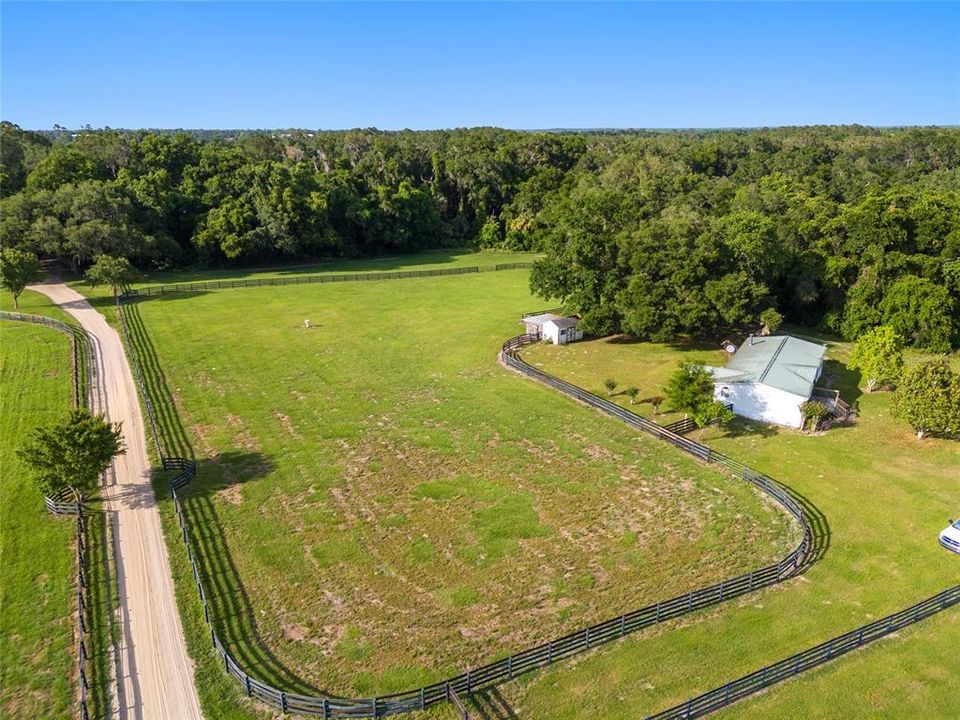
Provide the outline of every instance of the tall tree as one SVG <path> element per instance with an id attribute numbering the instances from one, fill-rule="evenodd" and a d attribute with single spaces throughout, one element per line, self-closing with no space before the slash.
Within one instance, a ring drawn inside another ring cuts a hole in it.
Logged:
<path id="1" fill-rule="evenodd" d="M 868 392 L 872 392 L 876 387 L 894 384 L 900 376 L 904 367 L 902 338 L 889 326 L 883 325 L 870 330 L 859 338 L 854 345 L 847 364 L 849 368 L 862 371 L 867 383 Z"/>
<path id="2" fill-rule="evenodd" d="M 0 284 L 12 294 L 16 308 L 19 308 L 19 297 L 28 284 L 41 280 L 43 276 L 42 268 L 38 259 L 33 253 L 23 251 L 9 247 L 3 249 L 0 253 Z"/>
<path id="3" fill-rule="evenodd" d="M 675 411 L 681 411 L 691 413 L 697 413 L 703 408 L 711 403 L 713 399 L 714 384 L 713 379 L 709 372 L 700 364 L 688 362 L 682 362 L 671 376 L 665 389 L 665 394 L 672 407 Z"/>
<path id="4" fill-rule="evenodd" d="M 116 456 L 125 453 L 120 423 L 108 423 L 102 416 L 95 416 L 85 409 L 78 409 L 71 412 L 64 420 L 45 427 L 36 428 L 16 452 L 35 477 L 41 490 L 48 496 L 52 496 L 67 487 L 80 494 L 90 494 L 97 488 L 99 478 Z"/>
<path id="5" fill-rule="evenodd" d="M 953 373 L 945 360 L 924 362 L 909 368 L 905 371 L 896 391 L 891 408 L 894 415 L 910 424 L 920 438 L 929 433 L 941 433 L 960 434 L 960 379 Z"/>
<path id="6" fill-rule="evenodd" d="M 126 258 L 121 257 L 117 258 L 104 255 L 99 255 L 94 263 L 87 271 L 85 275 L 86 281 L 93 286 L 105 285 L 110 287 L 114 297 L 118 296 L 121 290 L 136 280 L 140 275 Z"/>

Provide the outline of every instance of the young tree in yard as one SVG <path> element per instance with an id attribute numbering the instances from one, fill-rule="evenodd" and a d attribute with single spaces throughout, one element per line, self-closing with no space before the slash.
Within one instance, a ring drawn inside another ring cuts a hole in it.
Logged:
<path id="1" fill-rule="evenodd" d="M 105 255 L 100 255 L 86 273 L 85 278 L 89 284 L 94 286 L 101 285 L 108 285 L 116 298 L 121 289 L 138 278 L 139 274 L 126 258 L 120 257 L 116 258 Z"/>
<path id="2" fill-rule="evenodd" d="M 666 396 L 674 410 L 694 413 L 712 401 L 714 386 L 712 376 L 702 365 L 690 362 L 681 362 L 679 366 L 670 379 L 666 388 Z"/>
<path id="3" fill-rule="evenodd" d="M 715 424 L 721 427 L 726 427 L 733 418 L 735 414 L 721 401 L 717 400 L 710 402 L 706 402 L 693 411 L 692 418 L 700 431 L 698 436 L 702 437 L 704 429 L 711 424 Z"/>
<path id="4" fill-rule="evenodd" d="M 769 308 L 760 313 L 760 321 L 763 326 L 762 334 L 766 335 L 770 335 L 776 332 L 782 324 L 783 320 L 783 316 L 774 308 Z"/>
<path id="5" fill-rule="evenodd" d="M 0 284 L 13 295 L 15 307 L 19 309 L 19 297 L 28 284 L 39 281 L 44 276 L 38 259 L 33 253 L 22 251 L 15 248 L 7 247 L 0 254 Z"/>
<path id="6" fill-rule="evenodd" d="M 848 368 L 861 370 L 866 379 L 868 392 L 872 392 L 876 387 L 894 384 L 903 372 L 903 340 L 890 326 L 880 325 L 862 335 L 855 343 L 848 362 Z"/>
<path id="7" fill-rule="evenodd" d="M 909 423 L 917 433 L 917 437 L 921 438 L 928 433 L 960 434 L 960 375 L 953 373 L 945 360 L 925 362 L 907 369 L 904 373 L 895 393 L 891 408 L 893 415 Z"/>
<path id="8" fill-rule="evenodd" d="M 18 455 L 34 474 L 41 490 L 48 496 L 52 496 L 64 488 L 70 488 L 79 494 L 90 493 L 96 489 L 100 475 L 104 472 L 116 456 L 125 452 L 122 439 L 120 423 L 109 423 L 101 416 L 94 416 L 86 409 L 72 410 L 63 421 L 50 426 L 37 428 L 17 451 Z"/>
<path id="9" fill-rule="evenodd" d="M 809 425 L 815 431 L 819 424 L 829 413 L 828 408 L 823 403 L 813 400 L 809 400 L 802 403 L 800 407 L 803 422 L 802 429 L 804 429 Z"/>
<path id="10" fill-rule="evenodd" d="M 608 396 L 612 396 L 618 384 L 616 380 L 612 378 L 609 378 L 604 381 L 604 385 L 607 391 Z"/>
<path id="11" fill-rule="evenodd" d="M 637 397 L 639 393 L 639 389 L 634 386 L 629 386 L 624 390 L 624 394 L 626 394 L 630 400 L 630 404 L 635 404 Z"/>

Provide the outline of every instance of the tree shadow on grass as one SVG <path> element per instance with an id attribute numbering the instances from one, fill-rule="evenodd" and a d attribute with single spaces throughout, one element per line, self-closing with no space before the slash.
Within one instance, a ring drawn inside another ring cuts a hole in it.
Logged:
<path id="1" fill-rule="evenodd" d="M 730 438 L 753 437 L 767 438 L 777 436 L 780 432 L 780 428 L 774 425 L 750 420 L 736 415 L 725 428 L 725 436 Z"/>
<path id="2" fill-rule="evenodd" d="M 228 540 L 217 507 L 216 496 L 267 476 L 274 470 L 274 463 L 262 453 L 231 451 L 198 462 L 198 475 L 180 496 L 189 521 L 198 568 L 206 593 L 213 624 L 222 641 L 241 668 L 253 677 L 287 692 L 310 695 L 321 695 L 321 691 L 284 664 L 269 648 L 258 628 L 256 611 L 245 588 L 229 548 Z M 231 501 L 241 501 L 238 496 Z"/>
<path id="3" fill-rule="evenodd" d="M 319 690 L 281 662 L 263 640 L 256 622 L 256 613 L 231 553 L 214 498 L 220 492 L 268 476 L 274 469 L 274 461 L 260 453 L 233 451 L 197 461 L 197 477 L 179 493 L 187 517 L 194 546 L 194 554 L 207 596 L 213 626 L 237 663 L 250 675 L 287 692 L 306 694 L 320 694 Z M 131 351 L 135 356 L 156 421 L 156 428 L 163 455 L 195 460 L 193 448 L 178 412 L 168 383 L 138 309 L 138 301 L 125 306 Z"/>

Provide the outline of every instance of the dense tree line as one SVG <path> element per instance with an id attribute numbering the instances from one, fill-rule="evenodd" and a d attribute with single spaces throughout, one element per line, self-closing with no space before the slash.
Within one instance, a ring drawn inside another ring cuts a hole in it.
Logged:
<path id="1" fill-rule="evenodd" d="M 910 343 L 939 351 L 957 347 L 960 324 L 960 133 L 955 129 L 878 130 L 853 126 L 741 131 L 667 132 L 517 132 L 491 128 L 424 132 L 244 132 L 188 133 L 100 130 L 28 132 L 6 122 L 2 126 L 2 234 L 5 245 L 58 257 L 80 270 L 102 254 L 128 257 L 141 267 L 242 263 L 284 258 L 345 257 L 464 245 L 544 251 L 530 281 L 538 294 L 561 299 L 584 316 L 584 328 L 596 332 L 625 331 L 644 338 L 669 339 L 688 334 L 711 336 L 757 323 L 760 312 L 774 307 L 789 321 L 821 325 L 852 339 L 882 322 Z"/>

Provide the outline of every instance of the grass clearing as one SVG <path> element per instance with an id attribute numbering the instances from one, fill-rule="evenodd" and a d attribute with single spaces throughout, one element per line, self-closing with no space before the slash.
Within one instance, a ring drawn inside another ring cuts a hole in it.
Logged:
<path id="1" fill-rule="evenodd" d="M 364 694 L 397 691 L 764 563 L 790 549 L 797 533 L 785 516 L 746 487 L 645 436 L 498 367 L 494 359 L 501 341 L 518 330 L 519 313 L 534 306 L 523 270 L 452 278 L 238 290 L 149 299 L 131 306 L 138 351 L 148 366 L 153 393 L 175 397 L 181 416 L 162 418 L 173 443 L 200 460 L 200 476 L 185 500 L 200 544 L 211 605 L 233 654 L 255 675 L 289 689 Z M 239 717 L 243 708 L 207 697 L 203 706 L 209 717 Z M 183 597 L 192 652 L 200 646 L 195 602 Z M 179 594 L 194 592 L 181 567 L 182 548 L 173 547 Z M 201 662 L 201 693 L 209 669 Z"/>
<path id="2" fill-rule="evenodd" d="M 71 518 L 55 518 L 46 512 L 41 495 L 14 452 L 32 429 L 65 414 L 71 406 L 70 339 L 50 328 L 6 321 L 0 323 L 0 463 L 0 495 L 0 610 L 0 704 L 4 718 L 64 717 L 74 713 L 75 670 L 73 656 L 75 559 L 73 548 L 76 526 Z"/>
<path id="3" fill-rule="evenodd" d="M 742 421 L 726 432 L 710 429 L 705 436 L 706 443 L 779 479 L 816 504 L 829 522 L 829 546 L 823 558 L 803 576 L 714 612 L 705 621 L 666 632 L 654 629 L 641 638 L 602 650 L 570 666 L 561 666 L 502 690 L 516 711 L 528 717 L 581 718 L 586 708 L 603 717 L 624 717 L 656 711 L 913 603 L 953 584 L 960 578 L 960 559 L 938 547 L 937 534 L 960 509 L 960 443 L 934 439 L 917 440 L 910 429 L 889 416 L 890 393 L 861 394 L 856 388 L 859 377 L 842 366 L 850 345 L 832 341 L 827 355 L 834 361 L 828 368 L 845 398 L 859 402 L 859 422 L 814 436 Z M 719 713 L 723 718 L 815 717 L 820 718 L 955 717 L 960 681 L 951 664 L 960 630 L 958 612 L 951 611 Z M 619 373 L 646 392 L 646 386 L 661 387 L 680 359 L 712 362 L 703 348 L 596 340 L 560 348 L 537 346 L 528 353 L 542 368 L 591 389 L 601 388 L 604 378 Z"/>

